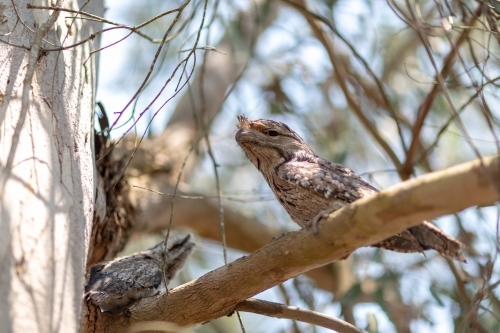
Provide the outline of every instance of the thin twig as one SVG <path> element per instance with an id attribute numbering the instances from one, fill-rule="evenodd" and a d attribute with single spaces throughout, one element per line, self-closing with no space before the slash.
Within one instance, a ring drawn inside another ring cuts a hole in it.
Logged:
<path id="1" fill-rule="evenodd" d="M 419 109 L 417 118 L 413 127 L 412 136 L 412 140 L 410 144 L 402 170 L 402 179 L 406 181 L 412 173 L 414 155 L 416 154 L 419 143 L 420 133 L 423 127 L 424 122 L 439 91 L 442 87 L 439 80 L 444 80 L 450 73 L 455 61 L 456 51 L 467 38 L 470 30 L 465 30 L 454 44 L 454 46 L 443 62 L 443 65 L 440 72 L 437 73 L 435 79 L 435 83 L 423 102 L 420 106 Z M 469 26 L 473 26 L 481 12 L 481 5 L 479 5 L 475 12 L 475 14 L 467 24 Z"/>
<path id="2" fill-rule="evenodd" d="M 492 15 L 492 9 L 489 4 L 484 3 L 483 1 L 482 4 L 483 11 L 487 21 L 490 28 L 490 31 L 493 36 L 496 40 L 499 45 L 500 45 L 500 30 L 497 24 L 497 18 Z"/>
<path id="3" fill-rule="evenodd" d="M 442 91 L 451 113 L 455 116 L 455 120 L 459 128 L 478 159 L 482 164 L 483 159 L 478 149 L 472 140 L 463 122 L 458 114 L 447 89 L 444 81 L 444 77 L 438 69 L 436 62 L 432 54 L 429 42 L 422 30 L 421 24 L 416 24 L 417 32 L 423 44 L 424 48 L 435 71 L 439 87 Z M 457 46 L 452 43 L 448 35 L 446 35 L 452 47 L 452 52 L 460 61 L 465 68 L 464 62 L 458 50 Z M 485 172 L 491 183 L 498 193 L 500 194 L 500 186 L 494 182 L 493 177 L 484 166 L 484 172 Z M 410 11 L 411 14 L 415 22 L 418 22 L 414 12 Z M 408 7 L 410 8 L 409 0 L 407 0 Z"/>
<path id="4" fill-rule="evenodd" d="M 457 117 L 465 110 L 467 106 L 471 103 L 478 97 L 479 93 L 477 90 L 476 93 L 473 95 L 458 109 L 456 114 L 452 114 L 448 120 L 442 125 L 433 142 L 421 155 L 419 159 L 416 164 L 419 164 L 429 153 L 433 149 L 437 146 L 439 142 L 442 135 L 447 131 L 448 127 L 452 124 L 456 117 Z M 500 80 L 500 77 L 497 77 L 486 83 L 482 86 L 485 86 L 490 83 Z"/>
<path id="5" fill-rule="evenodd" d="M 355 57 L 355 58 L 359 60 L 375 83 L 385 104 L 386 109 L 391 115 L 396 125 L 403 150 L 406 152 L 407 149 L 403 134 L 402 129 L 398 120 L 399 118 L 389 99 L 388 94 L 381 81 L 372 69 L 368 62 L 357 50 L 348 39 L 343 36 L 338 29 L 336 29 L 332 22 L 325 17 L 315 13 L 299 3 L 289 0 L 283 0 L 283 1 L 300 10 L 310 16 L 311 16 L 325 24 L 351 51 Z"/>
<path id="6" fill-rule="evenodd" d="M 133 122 L 125 132 L 100 158 L 102 158 L 111 152 L 124 138 L 132 128 L 134 128 L 137 123 L 156 101 L 164 90 L 174 77 L 180 67 L 185 63 L 187 63 L 190 58 L 194 53 L 194 48 L 193 51 L 176 66 L 171 75 L 165 82 L 161 89 L 151 101 Z M 142 92 L 144 88 L 150 81 L 150 79 L 153 74 L 153 70 L 158 59 L 161 50 L 164 43 L 162 43 L 159 47 L 150 67 L 150 69 L 140 86 L 132 98 L 122 110 L 118 112 L 114 112 L 119 115 L 108 130 L 108 132 L 116 128 L 114 128 L 125 111 L 128 107 Z M 153 115 L 148 123 L 145 131 L 138 144 L 140 144 L 151 125 L 153 120 L 164 106 L 177 95 L 190 79 L 194 70 L 194 66 L 187 80 L 182 84 L 181 89 L 176 89 L 175 93 L 163 103 Z M 182 11 L 181 9 L 165 34 L 163 40 L 166 40 L 169 33 L 180 17 Z M 138 145 L 136 145 L 123 171 L 124 172 L 130 163 L 134 155 L 138 148 Z M 188 4 L 190 0 L 186 0 L 182 9 Z"/>
<path id="7" fill-rule="evenodd" d="M 306 18 L 315 36 L 325 48 L 327 52 L 334 69 L 334 72 L 338 83 L 343 92 L 348 104 L 351 109 L 361 122 L 363 125 L 389 157 L 398 171 L 402 170 L 402 165 L 397 156 L 388 143 L 384 140 L 371 120 L 367 118 L 356 101 L 354 99 L 346 84 L 346 74 L 342 64 L 334 50 L 333 42 L 321 28 L 314 18 L 308 15 L 308 12 L 301 9 L 306 7 L 304 0 L 298 1 L 299 6 L 296 8 L 306 14 Z"/>
<path id="8" fill-rule="evenodd" d="M 221 232 L 221 236 L 224 264 L 227 264 L 227 247 L 224 217 L 224 208 L 222 198 L 222 193 L 218 169 L 218 164 L 216 161 L 212 148 L 209 136 L 208 126 L 205 115 L 206 109 L 204 86 L 205 80 L 205 66 L 203 65 L 200 70 L 200 77 L 199 94 L 201 102 L 201 108 L 200 112 L 202 117 L 201 120 L 204 126 L 205 134 L 204 138 L 207 145 L 207 150 L 212 163 L 215 179 L 218 198 L 219 215 L 219 219 Z M 217 1 L 214 7 L 214 12 L 211 21 L 208 26 L 214 21 L 219 3 L 219 1 Z M 203 64 L 205 64 L 208 56 L 208 52 L 203 53 Z M 208 30 L 206 38 L 206 42 L 208 45 L 210 38 L 210 30 Z M 203 15 L 203 19 L 206 14 L 207 1 L 206 0 Z M 243 326 L 242 329 L 244 331 Z"/>
<path id="9" fill-rule="evenodd" d="M 148 20 L 138 25 L 134 26 L 130 26 L 109 20 L 99 16 L 85 12 L 77 10 L 67 8 L 52 6 L 39 6 L 28 4 L 27 8 L 35 9 L 58 10 L 85 16 L 80 18 L 98 22 L 105 23 L 124 29 L 129 30 L 153 43 L 160 43 L 163 39 L 155 39 L 141 32 L 142 31 L 138 30 L 147 25 L 164 16 L 177 12 L 179 8 L 174 9 L 163 12 Z M 48 51 L 54 51 L 58 49 L 49 49 Z"/>
<path id="10" fill-rule="evenodd" d="M 196 63 L 196 55 L 195 51 L 198 44 L 202 29 L 204 24 L 208 0 L 205 0 L 205 5 L 203 14 L 196 39 L 191 52 L 189 53 L 188 58 L 192 55 L 194 59 L 191 73 L 190 74 L 182 86 L 183 87 L 188 84 L 189 80 L 193 74 Z M 174 190 L 174 194 L 177 192 L 181 177 L 186 164 L 188 158 L 200 141 L 197 140 L 192 146 L 186 157 L 183 162 L 181 169 L 179 172 L 176 184 Z M 165 252 L 165 262 L 167 262 L 167 244 L 173 219 L 174 205 L 175 201 L 175 194 L 174 196 L 171 205 L 171 211 L 169 223 L 169 227 L 168 227 L 164 242 Z M 158 113 L 159 109 L 152 117 L 147 127 L 149 127 L 153 120 Z M 181 90 L 176 89 L 174 95 L 178 93 Z M 182 78 L 182 75 L 180 75 L 179 83 Z M 164 275 L 165 282 L 166 284 L 166 278 Z M 144 136 L 143 134 L 141 141 Z"/>
<path id="11" fill-rule="evenodd" d="M 146 76 L 143 80 L 140 86 L 129 102 L 125 106 L 119 113 L 118 111 L 118 116 L 113 123 L 110 128 L 110 130 L 114 128 L 119 121 L 124 112 L 137 97 L 142 90 L 152 74 L 152 73 L 164 44 L 165 43 L 173 28 L 178 21 L 184 9 L 190 2 L 190 0 L 185 0 L 183 4 L 179 7 L 174 10 L 178 13 L 177 14 L 173 21 L 170 25 L 163 37 L 162 41 L 159 46 L 152 62 L 149 70 Z"/>
<path id="12" fill-rule="evenodd" d="M 171 193 L 165 193 L 157 191 L 136 185 L 134 185 L 131 187 L 142 189 L 154 193 L 161 195 L 171 196 L 175 196 L 179 198 L 195 200 L 215 199 L 222 198 L 226 200 L 238 202 L 244 202 L 246 203 L 251 202 L 255 202 L 270 201 L 275 200 L 275 196 L 264 197 L 260 196 L 254 199 L 237 199 L 227 195 L 220 195 L 222 196 L 216 195 L 181 195 L 179 194 L 175 195 Z"/>
<path id="13" fill-rule="evenodd" d="M 16 14 L 17 20 L 27 29 L 32 33 L 35 34 L 36 32 L 28 25 L 27 25 L 21 17 L 14 0 L 11 0 L 12 6 Z M 41 40 L 53 46 L 55 46 L 56 45 L 47 40 L 43 38 Z"/>

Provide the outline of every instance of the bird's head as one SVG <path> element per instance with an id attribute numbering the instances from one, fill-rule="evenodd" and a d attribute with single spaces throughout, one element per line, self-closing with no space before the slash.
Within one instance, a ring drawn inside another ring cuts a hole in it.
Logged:
<path id="1" fill-rule="evenodd" d="M 184 263 L 184 262 L 193 249 L 194 245 L 191 241 L 191 235 L 187 234 L 189 235 L 183 236 L 177 236 L 172 238 L 168 240 L 167 249 L 167 269 L 174 262 L 179 262 Z M 154 246 L 148 250 L 140 253 L 148 255 L 150 257 L 155 259 L 159 262 L 163 262 L 165 259 L 165 242 L 161 242 Z"/>
<path id="2" fill-rule="evenodd" d="M 262 119 L 252 120 L 240 115 L 238 118 L 238 131 L 235 136 L 237 142 L 245 152 L 247 156 L 256 167 L 260 170 L 265 167 L 273 167 L 278 164 L 290 159 L 298 153 L 305 153 L 314 154 L 301 137 L 287 126 L 287 125 L 277 121 Z"/>

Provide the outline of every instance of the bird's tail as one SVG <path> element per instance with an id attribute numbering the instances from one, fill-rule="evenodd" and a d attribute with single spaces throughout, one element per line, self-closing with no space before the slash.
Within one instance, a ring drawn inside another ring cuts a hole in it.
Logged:
<path id="1" fill-rule="evenodd" d="M 398 235 L 391 237 L 371 246 L 376 247 L 383 248 L 399 252 L 409 253 L 412 252 L 419 252 L 423 253 L 424 250 L 435 250 L 443 256 L 447 258 L 467 263 L 462 251 L 465 247 L 461 242 L 446 234 L 430 222 L 424 221 L 422 224 L 408 229 L 404 232 Z"/>

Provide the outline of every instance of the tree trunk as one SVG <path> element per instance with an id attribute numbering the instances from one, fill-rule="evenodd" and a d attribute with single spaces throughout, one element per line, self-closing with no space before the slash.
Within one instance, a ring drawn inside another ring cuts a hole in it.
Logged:
<path id="1" fill-rule="evenodd" d="M 78 330 L 84 279 L 84 271 L 93 218 L 96 187 L 93 126 L 97 65 L 94 56 L 85 62 L 90 52 L 99 46 L 98 38 L 64 51 L 46 51 L 71 45 L 90 36 L 101 26 L 93 22 L 69 18 L 67 13 L 27 8 L 28 1 L 0 0 L 0 230 L 0 320 L 2 332 L 74 332 Z M 65 7 L 102 15 L 104 9 L 102 1 L 87 2 L 83 9 L 77 1 L 64 2 Z M 35 4 L 49 6 L 48 2 Z"/>

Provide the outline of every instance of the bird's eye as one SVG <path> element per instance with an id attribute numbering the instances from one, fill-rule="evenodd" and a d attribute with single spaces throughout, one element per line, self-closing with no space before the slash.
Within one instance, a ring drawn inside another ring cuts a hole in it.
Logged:
<path id="1" fill-rule="evenodd" d="M 278 136 L 279 134 L 277 131 L 271 130 L 266 133 L 270 136 Z"/>

